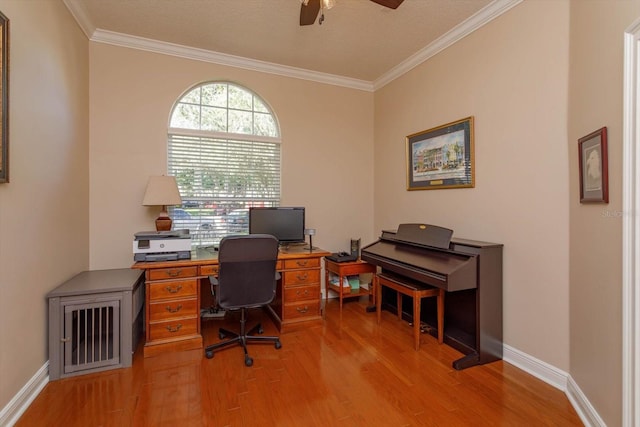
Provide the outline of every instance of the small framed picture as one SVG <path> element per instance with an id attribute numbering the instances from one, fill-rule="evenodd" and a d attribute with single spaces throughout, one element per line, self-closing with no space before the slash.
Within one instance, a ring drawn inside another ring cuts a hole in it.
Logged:
<path id="1" fill-rule="evenodd" d="M 407 190 L 423 190 L 474 187 L 474 153 L 473 116 L 410 135 L 406 137 L 407 170 Z"/>
<path id="2" fill-rule="evenodd" d="M 579 139 L 579 163 L 580 185 L 580 203 L 609 203 L 608 186 L 608 169 L 607 128 L 603 127 Z"/>
<path id="3" fill-rule="evenodd" d="M 8 130 L 9 122 L 9 105 L 8 107 L 9 98 L 9 21 L 7 17 L 0 12 L 0 183 L 9 183 L 9 150 L 8 152 L 9 136 Z"/>

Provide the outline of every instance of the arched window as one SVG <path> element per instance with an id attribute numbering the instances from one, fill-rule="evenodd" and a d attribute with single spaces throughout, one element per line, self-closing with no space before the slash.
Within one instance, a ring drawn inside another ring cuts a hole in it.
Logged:
<path id="1" fill-rule="evenodd" d="M 174 229 L 190 228 L 194 246 L 203 246 L 215 244 L 226 234 L 248 233 L 248 208 L 252 206 L 278 206 L 280 199 L 280 172 L 281 156 L 279 127 L 274 114 L 262 99 L 247 89 L 229 82 L 207 82 L 190 89 L 173 105 L 168 134 L 168 174 L 175 176 L 184 204 L 169 211 L 174 221 Z"/>

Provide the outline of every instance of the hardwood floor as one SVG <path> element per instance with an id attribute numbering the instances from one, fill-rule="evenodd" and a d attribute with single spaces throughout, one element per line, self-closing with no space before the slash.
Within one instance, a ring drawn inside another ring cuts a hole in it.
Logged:
<path id="1" fill-rule="evenodd" d="M 581 426 L 582 423 L 563 392 L 502 361 L 458 371 L 453 370 L 450 363 L 462 355 L 428 335 L 423 335 L 419 352 L 413 350 L 412 328 L 385 310 L 380 326 L 375 323 L 375 313 L 365 313 L 367 301 L 346 301 L 341 320 L 337 300 L 329 300 L 323 325 L 281 335 L 282 349 L 276 350 L 272 344 L 252 344 L 248 351 L 254 359 L 253 367 L 245 367 L 242 348 L 234 347 L 218 352 L 212 360 L 205 358 L 202 351 L 187 351 L 143 359 L 140 346 L 134 356 L 133 367 L 86 375 L 50 382 L 19 420 L 18 426 L 348 426 Z M 236 331 L 238 318 L 235 312 L 224 320 L 208 320 L 202 324 L 205 343 L 217 342 L 217 327 L 222 325 Z M 277 334 L 275 327 L 260 310 L 251 313 L 249 322 L 251 326 L 261 317 L 266 334 Z"/>

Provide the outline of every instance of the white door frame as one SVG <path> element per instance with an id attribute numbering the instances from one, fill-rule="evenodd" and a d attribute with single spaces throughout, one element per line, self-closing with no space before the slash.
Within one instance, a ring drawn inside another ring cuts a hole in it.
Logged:
<path id="1" fill-rule="evenodd" d="M 639 90 L 640 78 L 640 19 L 637 19 L 624 33 L 623 130 L 623 192 L 622 196 L 623 210 L 623 278 L 622 304 L 623 308 L 623 355 L 622 378 L 623 394 L 622 411 L 623 427 L 640 427 L 640 219 L 639 215 L 640 209 L 640 98 Z"/>

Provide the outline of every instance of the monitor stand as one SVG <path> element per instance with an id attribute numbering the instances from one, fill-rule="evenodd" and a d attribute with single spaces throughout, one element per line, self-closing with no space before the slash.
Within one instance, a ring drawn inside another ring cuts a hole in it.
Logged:
<path id="1" fill-rule="evenodd" d="M 282 252 L 293 251 L 299 251 L 306 250 L 311 251 L 310 247 L 305 243 L 307 242 L 286 242 L 284 243 L 280 243 L 279 246 L 279 250 L 284 251 Z M 313 247 L 313 249 L 317 249 L 317 247 Z"/>

